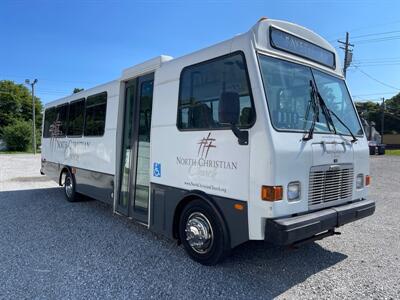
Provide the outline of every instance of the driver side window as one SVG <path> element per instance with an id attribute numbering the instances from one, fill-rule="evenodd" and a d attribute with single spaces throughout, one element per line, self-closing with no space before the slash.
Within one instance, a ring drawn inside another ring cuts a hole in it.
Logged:
<path id="1" fill-rule="evenodd" d="M 255 115 L 245 59 L 243 53 L 238 52 L 233 54 L 227 55 L 184 68 L 180 77 L 180 89 L 178 105 L 178 116 L 177 125 L 180 130 L 205 130 L 226 128 L 226 124 L 221 123 L 219 117 L 220 100 L 222 95 L 228 93 L 235 93 L 239 98 L 239 109 L 238 126 L 244 128 L 251 127 L 255 120 Z"/>

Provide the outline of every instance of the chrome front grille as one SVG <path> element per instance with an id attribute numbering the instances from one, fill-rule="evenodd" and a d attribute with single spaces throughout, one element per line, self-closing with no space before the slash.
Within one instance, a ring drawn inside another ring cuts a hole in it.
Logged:
<path id="1" fill-rule="evenodd" d="M 325 165 L 312 167 L 310 171 L 309 182 L 309 192 L 308 199 L 309 207 L 315 209 L 328 206 L 333 205 L 337 202 L 344 202 L 347 200 L 351 200 L 352 196 L 353 181 L 354 175 L 352 164 L 339 164 L 337 165 Z"/>

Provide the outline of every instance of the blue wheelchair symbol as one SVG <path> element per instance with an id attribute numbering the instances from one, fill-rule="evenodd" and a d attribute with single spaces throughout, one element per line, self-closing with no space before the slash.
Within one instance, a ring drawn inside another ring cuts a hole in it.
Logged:
<path id="1" fill-rule="evenodd" d="M 160 163 L 156 163 L 156 161 L 153 165 L 153 176 L 156 177 L 161 177 L 161 165 Z"/>

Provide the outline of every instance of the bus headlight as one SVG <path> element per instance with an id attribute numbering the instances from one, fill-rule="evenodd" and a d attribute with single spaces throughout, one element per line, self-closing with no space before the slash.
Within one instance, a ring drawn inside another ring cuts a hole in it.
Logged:
<path id="1" fill-rule="evenodd" d="M 356 188 L 358 189 L 362 189 L 364 186 L 364 175 L 360 173 L 360 174 L 357 175 L 356 180 Z"/>
<path id="2" fill-rule="evenodd" d="M 294 181 L 296 182 L 291 182 L 288 184 L 287 193 L 288 200 L 291 201 L 297 200 L 300 198 L 301 190 L 301 186 L 299 181 Z"/>

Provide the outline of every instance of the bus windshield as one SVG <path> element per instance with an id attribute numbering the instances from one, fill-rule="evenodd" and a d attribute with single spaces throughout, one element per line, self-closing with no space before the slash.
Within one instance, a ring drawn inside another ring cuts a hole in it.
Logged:
<path id="1" fill-rule="evenodd" d="M 294 131 L 307 132 L 312 125 L 314 117 L 312 90 L 311 83 L 315 82 L 315 85 L 329 110 L 333 111 L 347 126 L 355 135 L 362 135 L 363 133 L 355 110 L 351 99 L 343 80 L 306 66 L 259 54 L 259 58 L 261 71 L 272 124 L 275 129 L 282 131 Z M 345 135 L 350 135 L 349 131 L 337 118 L 332 118 L 334 127 L 329 125 L 324 114 L 320 107 L 316 120 L 314 132 L 319 133 L 332 133 L 335 129 L 337 133 Z"/>

